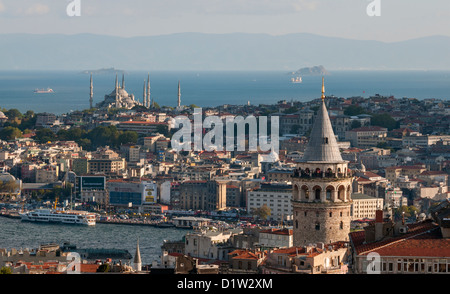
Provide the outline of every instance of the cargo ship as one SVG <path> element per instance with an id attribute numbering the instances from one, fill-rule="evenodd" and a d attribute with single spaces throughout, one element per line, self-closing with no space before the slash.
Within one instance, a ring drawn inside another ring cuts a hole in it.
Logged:
<path id="1" fill-rule="evenodd" d="M 292 78 L 291 81 L 293 83 L 302 83 L 302 77 L 295 77 L 297 78 Z"/>
<path id="2" fill-rule="evenodd" d="M 49 88 L 45 89 L 36 89 L 35 88 L 34 93 L 54 93 L 53 89 Z"/>

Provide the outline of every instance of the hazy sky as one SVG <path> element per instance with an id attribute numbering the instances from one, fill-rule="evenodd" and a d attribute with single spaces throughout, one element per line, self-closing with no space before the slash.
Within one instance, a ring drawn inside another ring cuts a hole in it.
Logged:
<path id="1" fill-rule="evenodd" d="M 81 5 L 81 16 L 68 17 L 65 9 L 73 0 L 0 0 L 0 33 L 58 33 L 67 34 L 88 33 L 113 35 L 130 37 L 135 36 L 168 34 L 186 32 L 219 33 L 231 33 L 236 32 L 278 35 L 293 33 L 310 33 L 329 36 L 368 40 L 393 41 L 435 35 L 443 35 L 450 36 L 450 0 L 376 0 L 381 2 L 381 16 L 367 16 L 366 8 L 374 0 L 126 0 L 79 0 Z"/>

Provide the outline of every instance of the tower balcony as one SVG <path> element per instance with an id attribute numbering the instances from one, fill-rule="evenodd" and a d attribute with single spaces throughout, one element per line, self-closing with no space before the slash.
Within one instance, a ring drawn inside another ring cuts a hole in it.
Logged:
<path id="1" fill-rule="evenodd" d="M 334 180 L 338 180 L 347 178 L 351 178 L 354 176 L 350 173 L 337 172 L 325 171 L 316 171 L 312 172 L 307 170 L 296 169 L 291 176 L 291 178 L 302 179 L 307 181 L 308 180 L 314 180 L 321 179 L 321 178 L 333 181 Z"/>

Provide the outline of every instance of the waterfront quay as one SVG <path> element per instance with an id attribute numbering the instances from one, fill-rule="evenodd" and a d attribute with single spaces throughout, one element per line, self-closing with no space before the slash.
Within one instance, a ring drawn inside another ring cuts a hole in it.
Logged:
<path id="1" fill-rule="evenodd" d="M 97 223 L 108 224 L 132 225 L 150 226 L 163 227 L 175 226 L 170 222 L 168 222 L 160 220 L 151 220 L 140 218 L 125 219 L 117 218 L 101 218 L 96 220 Z"/>

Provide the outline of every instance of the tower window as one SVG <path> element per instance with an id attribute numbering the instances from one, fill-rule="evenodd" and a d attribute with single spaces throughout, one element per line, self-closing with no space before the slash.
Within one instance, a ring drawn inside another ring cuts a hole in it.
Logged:
<path id="1" fill-rule="evenodd" d="M 323 138 L 323 143 L 326 144 L 328 144 L 328 138 L 326 137 Z"/>
<path id="2" fill-rule="evenodd" d="M 327 190 L 326 193 L 326 198 L 327 200 L 331 200 L 331 193 L 332 191 L 331 190 Z"/>
<path id="3" fill-rule="evenodd" d="M 344 226 L 343 227 L 343 222 L 341 220 L 340 225 L 340 229 L 342 230 Z"/>
<path id="4" fill-rule="evenodd" d="M 320 230 L 320 223 L 316 223 L 315 225 L 315 229 L 318 230 Z"/>

